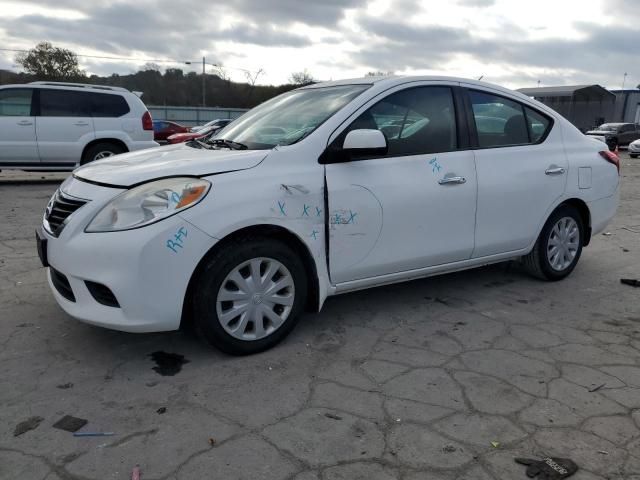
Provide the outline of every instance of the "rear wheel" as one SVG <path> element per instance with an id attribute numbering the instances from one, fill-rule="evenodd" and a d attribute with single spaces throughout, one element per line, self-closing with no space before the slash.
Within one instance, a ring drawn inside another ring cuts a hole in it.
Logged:
<path id="1" fill-rule="evenodd" d="M 122 153 L 126 151 L 121 145 L 115 143 L 109 142 L 103 142 L 90 146 L 85 152 L 82 159 L 82 165 L 93 161 L 98 160 Z"/>
<path id="2" fill-rule="evenodd" d="M 198 277 L 192 300 L 195 327 L 198 334 L 214 346 L 227 353 L 238 355 L 252 354 L 271 348 L 287 336 L 294 327 L 306 301 L 307 291 L 307 279 L 304 265 L 296 253 L 283 243 L 272 239 L 256 238 L 224 247 L 207 259 Z"/>
<path id="3" fill-rule="evenodd" d="M 633 158 L 638 158 L 638 154 L 630 154 L 630 157 Z"/>
<path id="4" fill-rule="evenodd" d="M 581 216 L 577 209 L 569 205 L 562 205 L 554 211 L 545 224 L 532 251 L 523 258 L 523 263 L 530 273 L 539 278 L 552 281 L 563 279 L 573 271 L 580 257 L 584 239 L 584 227 Z"/>

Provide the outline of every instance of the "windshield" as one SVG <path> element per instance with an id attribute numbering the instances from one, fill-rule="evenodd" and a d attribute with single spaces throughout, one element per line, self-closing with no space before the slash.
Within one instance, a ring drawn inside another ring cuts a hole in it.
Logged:
<path id="1" fill-rule="evenodd" d="M 244 145 L 249 149 L 270 149 L 278 145 L 290 145 L 300 140 L 308 135 L 329 118 L 371 85 L 343 85 L 338 86 L 304 89 L 288 92 L 272 99 L 254 108 L 217 133 L 212 139 L 222 139 Z"/>

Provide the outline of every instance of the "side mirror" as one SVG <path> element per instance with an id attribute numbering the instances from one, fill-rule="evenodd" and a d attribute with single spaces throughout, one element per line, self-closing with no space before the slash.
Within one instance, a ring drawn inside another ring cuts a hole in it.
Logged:
<path id="1" fill-rule="evenodd" d="M 384 155 L 387 151 L 387 142 L 385 136 L 380 130 L 374 129 L 357 129 L 349 132 L 346 137 L 343 144 L 343 150 L 351 152 L 359 156 L 362 155 Z"/>
<path id="2" fill-rule="evenodd" d="M 385 155 L 388 150 L 387 139 L 381 131 L 374 129 L 357 129 L 349 132 L 345 137 L 342 148 L 334 146 L 329 148 L 319 157 L 319 164 L 342 163 Z"/>

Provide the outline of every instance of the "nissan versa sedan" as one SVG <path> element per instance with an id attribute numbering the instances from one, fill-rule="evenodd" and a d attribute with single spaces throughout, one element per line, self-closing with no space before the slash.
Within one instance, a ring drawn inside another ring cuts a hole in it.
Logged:
<path id="1" fill-rule="evenodd" d="M 64 182 L 47 205 L 42 228 L 37 233 L 39 250 L 55 300 L 72 316 L 94 325 L 132 332 L 169 331 L 191 321 L 201 336 L 226 353 L 248 354 L 267 349 L 283 339 L 294 327 L 303 310 L 318 311 L 330 295 L 516 259 L 542 280 L 558 281 L 571 273 L 592 236 L 602 230 L 615 214 L 619 201 L 619 158 L 601 142 L 587 137 L 554 111 L 524 95 L 488 83 L 444 77 L 382 77 L 322 83 L 287 92 L 256 107 L 219 132 L 214 139 L 118 155 L 80 167 Z"/>

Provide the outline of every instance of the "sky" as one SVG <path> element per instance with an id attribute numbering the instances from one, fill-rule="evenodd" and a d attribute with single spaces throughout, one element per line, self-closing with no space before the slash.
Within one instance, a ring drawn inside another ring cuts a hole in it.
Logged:
<path id="1" fill-rule="evenodd" d="M 262 84 L 285 84 L 292 73 L 306 70 L 317 80 L 331 80 L 359 77 L 371 71 L 392 72 L 399 75 L 445 75 L 479 79 L 513 88 L 597 83 L 612 89 L 635 88 L 640 82 L 640 0 L 225 0 L 221 2 L 166 0 L 47 0 L 0 0 L 0 49 L 28 49 L 45 40 L 79 54 L 125 58 L 112 60 L 79 57 L 82 70 L 100 75 L 133 73 L 153 58 L 160 67 L 202 72 L 202 65 L 188 61 L 220 65 L 233 80 L 244 81 L 248 70 Z M 0 50 L 0 69 L 20 70 L 14 61 L 15 53 Z M 214 73 L 217 67 L 207 64 L 207 72 Z"/>

